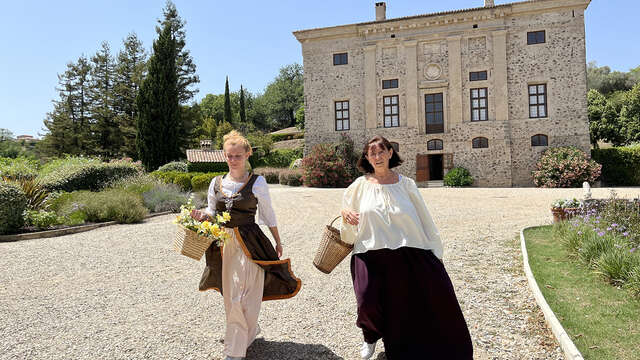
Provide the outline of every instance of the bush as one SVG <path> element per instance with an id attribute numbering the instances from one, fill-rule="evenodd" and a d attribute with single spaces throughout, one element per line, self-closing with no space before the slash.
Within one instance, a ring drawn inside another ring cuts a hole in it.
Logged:
<path id="1" fill-rule="evenodd" d="M 193 176 L 191 180 L 191 185 L 192 191 L 207 191 L 211 182 L 216 176 L 226 174 L 221 172 L 216 173 L 208 173 L 200 175 Z"/>
<path id="2" fill-rule="evenodd" d="M 636 268 L 640 267 L 640 258 L 621 245 L 616 244 L 614 247 L 610 248 L 599 257 L 595 263 L 596 271 L 604 276 L 613 284 L 618 285 L 624 284 L 630 277 L 632 271 Z"/>
<path id="3" fill-rule="evenodd" d="M 38 229 L 46 229 L 58 224 L 58 217 L 55 212 L 51 211 L 41 210 L 26 210 L 24 213 L 25 224 L 28 226 L 32 226 Z"/>
<path id="4" fill-rule="evenodd" d="M 294 186 L 298 186 L 302 185 L 302 170 L 296 170 L 282 169 L 279 174 L 279 183 L 283 185 Z"/>
<path id="5" fill-rule="evenodd" d="M 273 142 L 285 141 L 286 140 L 300 139 L 304 138 L 304 133 L 279 133 L 277 134 L 271 134 L 271 138 Z"/>
<path id="6" fill-rule="evenodd" d="M 161 166 L 156 170 L 159 171 L 164 172 L 169 171 L 188 172 L 188 167 L 186 162 L 176 161 L 174 161 Z"/>
<path id="7" fill-rule="evenodd" d="M 4 182 L 0 182 L 0 234 L 6 234 L 15 232 L 21 228 L 24 223 L 23 212 L 25 211 L 27 204 L 27 199 L 24 193 L 18 186 Z"/>
<path id="8" fill-rule="evenodd" d="M 268 154 L 260 158 L 253 161 L 255 167 L 267 167 L 284 168 L 288 168 L 292 161 L 299 158 L 303 157 L 302 149 L 275 149 Z"/>
<path id="9" fill-rule="evenodd" d="M 459 187 L 468 186 L 472 185 L 474 180 L 470 173 L 466 168 L 460 167 L 455 167 L 446 173 L 443 179 L 443 184 L 446 186 Z"/>
<path id="10" fill-rule="evenodd" d="M 584 181 L 592 183 L 600 176 L 602 166 L 592 160 L 588 159 L 586 154 L 581 150 L 575 147 L 559 147 L 546 149 L 536 166 L 537 170 L 532 173 L 534 182 L 536 186 L 549 188 L 558 187 L 580 187 Z"/>
<path id="11" fill-rule="evenodd" d="M 189 162 L 187 165 L 188 172 L 199 172 L 203 173 L 218 172 L 228 172 L 228 166 L 226 162 L 218 163 L 193 163 Z"/>
<path id="12" fill-rule="evenodd" d="M 305 186 L 318 187 L 346 187 L 354 180 L 349 173 L 344 159 L 339 156 L 335 150 L 335 146 L 330 144 L 319 144 L 314 146 L 308 156 L 304 158 L 302 163 L 303 175 L 302 179 Z"/>
<path id="13" fill-rule="evenodd" d="M 191 179 L 192 175 L 188 173 L 178 173 L 173 179 L 173 183 L 179 186 L 180 186 L 183 191 L 190 191 L 191 189 Z"/>
<path id="14" fill-rule="evenodd" d="M 121 161 L 109 163 L 104 163 L 97 159 L 74 157 L 67 157 L 69 158 L 55 160 L 45 165 L 38 177 L 39 182 L 49 191 L 55 191 L 60 190 L 69 192 L 79 190 L 89 190 L 96 191 L 101 189 L 110 182 L 118 179 L 135 175 L 141 173 L 142 171 L 139 165 L 129 162 Z"/>
<path id="15" fill-rule="evenodd" d="M 0 158 L 0 178 L 6 178 L 15 180 L 28 179 L 32 179 L 37 176 L 38 166 L 38 162 L 34 160 L 22 157 L 19 157 L 14 159 L 10 158 Z"/>
<path id="16" fill-rule="evenodd" d="M 143 193 L 152 189 L 159 184 L 164 183 L 159 178 L 152 176 L 148 174 L 139 174 L 129 177 L 123 178 L 113 181 L 108 184 L 108 188 L 121 189 L 134 194 L 140 195 Z"/>
<path id="17" fill-rule="evenodd" d="M 176 184 L 161 184 L 142 194 L 143 201 L 146 208 L 153 212 L 161 212 L 168 211 L 177 212 L 180 210 L 180 206 L 187 203 L 188 195 L 182 191 Z"/>
<path id="18" fill-rule="evenodd" d="M 108 189 L 100 192 L 78 191 L 71 193 L 64 204 L 59 211 L 59 215 L 68 218 L 81 218 L 78 212 L 84 213 L 84 220 L 91 222 L 117 221 L 119 223 L 132 223 L 139 222 L 146 216 L 148 212 L 144 205 L 141 197 L 133 194 L 121 189 Z"/>
<path id="19" fill-rule="evenodd" d="M 263 168 L 256 168 L 254 171 L 255 174 L 263 176 L 268 184 L 278 184 L 279 182 L 279 176 L 280 172 L 282 169 L 266 167 L 261 167 Z"/>
<path id="20" fill-rule="evenodd" d="M 355 179 L 363 173 L 357 168 L 357 163 L 360 157 L 361 151 L 355 151 L 354 141 L 348 136 L 342 133 L 339 141 L 334 145 L 337 156 L 344 161 L 346 171 L 348 175 L 351 179 Z"/>
<path id="21" fill-rule="evenodd" d="M 8 181 L 21 188 L 25 195 L 27 200 L 27 209 L 31 210 L 35 210 L 46 209 L 46 200 L 49 194 L 47 190 L 42 186 L 33 178 L 17 178 L 16 180 Z"/>
<path id="22" fill-rule="evenodd" d="M 640 144 L 633 146 L 621 147 L 602 149 L 593 149 L 591 153 L 593 160 L 602 165 L 602 180 L 605 185 L 612 186 L 640 186 Z"/>

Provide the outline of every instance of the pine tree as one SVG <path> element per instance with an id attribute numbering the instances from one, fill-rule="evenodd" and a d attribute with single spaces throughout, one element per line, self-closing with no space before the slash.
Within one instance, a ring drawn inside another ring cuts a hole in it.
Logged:
<path id="1" fill-rule="evenodd" d="M 241 84 L 240 93 L 240 101 L 239 99 L 240 105 L 240 111 L 239 109 L 240 120 L 241 124 L 245 126 L 247 125 L 246 122 L 245 103 L 245 97 L 243 87 Z"/>
<path id="2" fill-rule="evenodd" d="M 178 92 L 178 78 L 176 68 L 177 49 L 176 42 L 171 24 L 165 24 L 159 33 L 159 37 L 153 44 L 153 53 L 148 63 L 148 74 L 143 83 L 136 99 L 138 109 L 137 128 L 137 137 L 136 142 L 140 159 L 147 170 L 152 170 L 166 163 L 181 157 L 178 135 L 180 130 L 180 113 Z"/>
<path id="3" fill-rule="evenodd" d="M 224 105 L 224 116 L 223 121 L 228 122 L 230 125 L 232 122 L 232 117 L 231 104 L 229 90 L 229 86 L 228 77 L 227 75 L 225 84 Z"/>
<path id="4" fill-rule="evenodd" d="M 119 128 L 116 122 L 114 108 L 114 61 L 111 55 L 109 46 L 107 42 L 103 42 L 100 49 L 91 59 L 92 65 L 90 86 L 89 91 L 90 109 L 92 120 L 92 132 L 94 139 L 95 148 L 92 152 L 107 158 L 112 158 L 119 155 L 121 144 L 121 138 Z"/>
<path id="5" fill-rule="evenodd" d="M 132 158 L 137 158 L 136 141 L 136 120 L 138 112 L 136 102 L 136 98 L 146 72 L 146 67 L 147 55 L 140 40 L 135 33 L 130 33 L 123 42 L 124 49 L 119 52 L 115 69 L 114 98 L 114 109 L 116 113 L 116 121 L 118 125 L 121 136 L 121 145 L 120 152 Z"/>

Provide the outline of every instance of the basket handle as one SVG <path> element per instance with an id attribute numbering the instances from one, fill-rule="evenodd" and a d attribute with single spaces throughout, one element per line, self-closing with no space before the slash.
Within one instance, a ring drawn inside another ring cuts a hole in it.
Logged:
<path id="1" fill-rule="evenodd" d="M 333 224 L 337 219 L 343 217 L 341 216 L 342 215 L 338 216 L 331 221 L 329 225 L 329 226 L 333 226 Z"/>

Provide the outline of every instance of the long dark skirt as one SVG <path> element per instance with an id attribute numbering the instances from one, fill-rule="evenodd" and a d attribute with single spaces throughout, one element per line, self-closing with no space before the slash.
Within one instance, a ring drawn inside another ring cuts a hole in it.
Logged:
<path id="1" fill-rule="evenodd" d="M 464 317 L 460 308 L 450 279 L 442 263 L 431 251 L 407 247 L 402 247 L 396 250 L 382 249 L 353 255 L 351 259 L 351 271 L 358 307 L 357 326 L 361 328 L 366 342 L 373 343 L 382 338 L 384 342 L 387 359 L 473 359 L 472 343 Z"/>

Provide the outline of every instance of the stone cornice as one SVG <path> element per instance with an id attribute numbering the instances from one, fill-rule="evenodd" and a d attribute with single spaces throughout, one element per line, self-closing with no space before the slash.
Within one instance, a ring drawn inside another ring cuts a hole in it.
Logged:
<path id="1" fill-rule="evenodd" d="M 526 1 L 504 4 L 491 7 L 483 7 L 428 14 L 405 17 L 387 20 L 361 23 L 297 31 L 293 32 L 294 36 L 301 42 L 312 40 L 324 40 L 328 39 L 361 36 L 369 36 L 379 33 L 401 32 L 433 27 L 448 26 L 453 24 L 472 23 L 502 19 L 508 16 L 520 16 L 529 14 L 549 12 L 564 9 L 587 8 L 592 0 L 530 0 Z"/>

